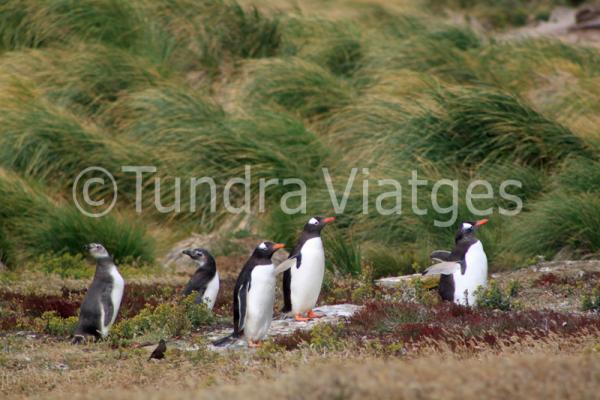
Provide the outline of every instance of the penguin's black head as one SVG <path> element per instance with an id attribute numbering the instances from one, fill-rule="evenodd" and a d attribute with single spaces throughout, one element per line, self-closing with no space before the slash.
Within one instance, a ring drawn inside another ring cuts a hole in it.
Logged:
<path id="1" fill-rule="evenodd" d="M 304 229 L 304 231 L 309 232 L 319 232 L 329 223 L 333 222 L 335 219 L 335 217 L 329 217 L 325 218 L 316 216 L 309 219 L 309 221 L 305 224 Z"/>
<path id="2" fill-rule="evenodd" d="M 280 243 L 275 243 L 267 241 L 263 241 L 254 249 L 253 255 L 262 258 L 270 258 L 278 250 L 285 247 L 285 245 Z"/>
<path id="3" fill-rule="evenodd" d="M 199 266 L 203 266 L 209 261 L 213 259 L 212 255 L 208 252 L 208 250 L 201 248 L 196 248 L 192 249 L 187 249 L 183 251 L 183 254 L 185 254 L 198 263 Z"/>
<path id="4" fill-rule="evenodd" d="M 455 237 L 455 241 L 459 241 L 464 237 L 471 235 L 473 235 L 476 230 L 480 227 L 484 225 L 488 222 L 488 218 L 476 221 L 466 221 L 462 223 Z"/>
<path id="5" fill-rule="evenodd" d="M 108 252 L 101 244 L 95 243 L 91 243 L 89 244 L 84 246 L 84 248 L 89 254 L 89 255 L 95 259 L 107 257 L 111 257 L 110 256 Z"/>

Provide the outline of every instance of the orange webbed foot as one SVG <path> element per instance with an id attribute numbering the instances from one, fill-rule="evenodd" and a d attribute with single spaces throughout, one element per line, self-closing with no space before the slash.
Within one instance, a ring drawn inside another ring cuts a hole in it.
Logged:
<path id="1" fill-rule="evenodd" d="M 307 313 L 307 317 L 311 319 L 317 318 L 321 318 L 324 316 L 316 313 L 312 310 L 311 310 Z"/>
<path id="2" fill-rule="evenodd" d="M 256 341 L 248 340 L 248 347 L 251 348 L 257 348 L 261 346 L 263 344 L 259 341 Z"/>
<path id="3" fill-rule="evenodd" d="M 296 314 L 295 316 L 295 320 L 301 322 L 305 322 L 311 320 L 311 318 L 309 317 L 303 317 L 302 314 Z"/>

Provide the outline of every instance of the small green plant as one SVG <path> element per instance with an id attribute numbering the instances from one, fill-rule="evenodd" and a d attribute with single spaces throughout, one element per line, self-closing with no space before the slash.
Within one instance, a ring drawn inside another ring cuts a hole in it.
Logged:
<path id="1" fill-rule="evenodd" d="M 491 309 L 495 309 L 503 311 L 510 311 L 513 307 L 512 298 L 515 291 L 514 287 L 509 288 L 506 292 L 503 291 L 496 281 L 490 281 L 488 287 L 479 287 L 476 292 L 476 306 L 482 308 Z"/>
<path id="2" fill-rule="evenodd" d="M 204 303 L 196 304 L 194 302 L 196 297 L 196 293 L 192 293 L 183 300 L 182 305 L 185 315 L 187 319 L 190 323 L 192 329 L 197 329 L 203 326 L 211 325 L 214 321 L 214 316 L 212 313 Z"/>
<path id="3" fill-rule="evenodd" d="M 581 307 L 582 311 L 591 311 L 596 312 L 600 311 L 600 288 L 594 288 L 591 293 L 584 295 L 582 299 L 582 303 Z"/>
<path id="4" fill-rule="evenodd" d="M 76 316 L 65 318 L 60 317 L 55 311 L 48 311 L 43 313 L 40 317 L 34 320 L 33 325 L 38 331 L 55 336 L 63 336 L 61 337 L 72 335 L 78 322 L 78 317 Z"/>
<path id="5" fill-rule="evenodd" d="M 85 259 L 82 254 L 78 254 L 72 255 L 68 253 L 57 255 L 48 253 L 37 258 L 33 265 L 34 268 L 40 267 L 43 272 L 50 274 L 56 274 L 63 278 L 82 279 L 91 278 L 94 274 L 94 269 Z"/>
<path id="6" fill-rule="evenodd" d="M 315 326 L 310 334 L 310 347 L 318 351 L 335 350 L 339 349 L 344 345 L 341 341 L 341 336 L 343 325 L 339 324 L 335 325 L 322 323 Z"/>
<path id="7" fill-rule="evenodd" d="M 165 337 L 180 336 L 189 333 L 191 330 L 214 323 L 214 317 L 208 308 L 203 304 L 194 304 L 195 295 L 191 294 L 179 303 L 171 303 L 161 304 L 155 307 L 149 306 L 144 307 L 136 316 L 119 322 L 112 330 L 111 335 L 116 343 L 129 340 L 148 334 L 159 337 Z"/>

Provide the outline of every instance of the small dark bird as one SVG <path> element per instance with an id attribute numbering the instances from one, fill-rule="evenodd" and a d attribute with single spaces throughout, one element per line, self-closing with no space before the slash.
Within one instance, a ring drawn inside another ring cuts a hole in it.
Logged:
<path id="1" fill-rule="evenodd" d="M 165 356 L 166 347 L 166 343 L 164 339 L 160 339 L 158 346 L 154 349 L 148 360 L 155 359 L 159 360 L 164 358 Z"/>

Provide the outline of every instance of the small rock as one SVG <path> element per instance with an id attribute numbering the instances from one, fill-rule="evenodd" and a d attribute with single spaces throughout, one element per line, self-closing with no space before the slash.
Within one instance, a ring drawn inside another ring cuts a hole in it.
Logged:
<path id="1" fill-rule="evenodd" d="M 552 261 L 565 261 L 573 259 L 574 253 L 572 248 L 568 246 L 565 246 L 554 256 Z"/>
<path id="2" fill-rule="evenodd" d="M 69 366 L 67 364 L 61 363 L 56 363 L 54 366 L 55 369 L 61 370 L 66 371 L 64 370 L 69 370 Z"/>

